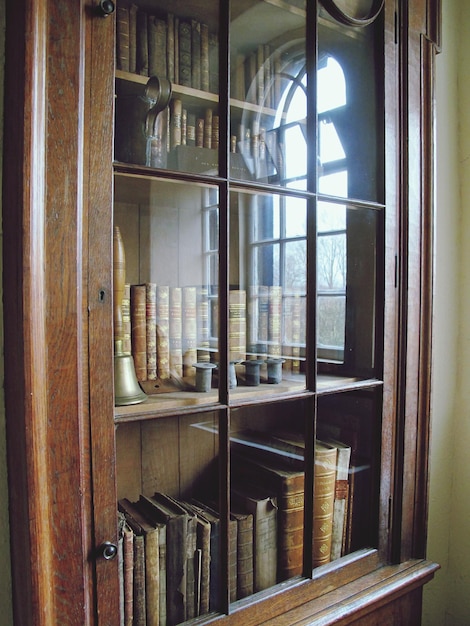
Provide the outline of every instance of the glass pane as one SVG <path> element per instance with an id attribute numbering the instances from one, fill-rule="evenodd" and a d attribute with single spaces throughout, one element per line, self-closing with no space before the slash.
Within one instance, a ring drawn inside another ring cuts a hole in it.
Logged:
<path id="1" fill-rule="evenodd" d="M 233 191 L 230 196 L 230 210 L 231 242 L 229 264 L 230 287 L 229 300 L 229 337 L 230 357 L 233 362 L 232 397 L 236 398 L 242 394 L 267 394 L 288 392 L 305 387 L 306 277 L 306 200 L 302 198 Z M 240 328 L 239 316 L 245 321 L 245 326 Z"/>
<path id="2" fill-rule="evenodd" d="M 221 610 L 220 584 L 221 574 L 218 557 L 220 536 L 220 515 L 218 511 L 218 491 L 217 460 L 218 454 L 217 413 L 199 414 L 193 416 L 176 417 L 119 425 L 116 434 L 117 460 L 117 485 L 119 508 L 119 520 L 123 546 L 123 561 L 129 575 L 129 567 L 134 581 L 138 582 L 143 562 L 138 555 L 146 556 L 142 586 L 134 583 L 134 621 L 138 614 L 140 598 L 146 609 L 147 623 L 163 623 L 172 626 L 209 612 Z M 128 604 L 124 604 L 123 617 L 129 617 Z M 162 445 L 162 441 L 171 442 L 171 446 Z"/>
<path id="3" fill-rule="evenodd" d="M 197 173 L 218 174 L 219 116 L 219 59 L 218 2 L 214 0 L 197 0 L 188 7 L 186 3 L 175 3 L 169 0 L 133 3 L 120 3 L 117 12 L 115 152 L 116 161 L 156 168 L 166 168 Z"/>
<path id="4" fill-rule="evenodd" d="M 334 503 L 331 561 L 357 550 L 378 547 L 378 514 L 379 500 L 381 421 L 380 415 L 381 397 L 379 392 L 374 390 L 364 390 L 360 392 L 334 394 L 318 397 L 317 435 L 320 440 L 336 448 L 336 471 L 342 497 Z"/>
<path id="5" fill-rule="evenodd" d="M 232 3 L 231 14 L 231 38 L 230 42 L 231 80 L 230 132 L 231 136 L 230 174 L 234 179 L 262 181 L 284 186 L 299 180 L 301 186 L 306 176 L 306 148 L 305 125 L 307 107 L 305 87 L 305 0 L 290 0 L 280 3 L 270 3 L 258 0 L 247 3 Z"/>
<path id="6" fill-rule="evenodd" d="M 376 45 L 376 37 L 382 27 L 382 22 L 379 18 L 371 26 L 360 28 L 339 27 L 330 19 L 320 19 L 318 31 L 319 37 L 318 66 L 318 93 L 319 153 L 318 189 L 321 193 L 378 202 L 382 201 L 383 185 L 383 163 L 381 158 L 383 133 L 381 127 L 383 94 L 375 77 L 383 75 L 382 62 L 383 55 Z M 361 12 L 363 7 L 352 5 L 346 13 Z M 338 172 L 345 176 L 338 179 Z"/>
<path id="7" fill-rule="evenodd" d="M 380 314 L 380 291 L 384 278 L 378 273 L 379 263 L 377 257 L 377 239 L 379 235 L 380 211 L 324 202 L 318 202 L 317 266 L 317 342 L 319 374 L 323 372 L 325 363 L 341 365 L 338 371 L 348 376 L 361 377 L 379 376 L 375 369 L 375 355 L 381 331 L 381 323 L 377 323 L 376 316 Z M 319 385 L 323 385 L 320 376 Z"/>
<path id="8" fill-rule="evenodd" d="M 254 592 L 261 591 L 281 582 L 303 573 L 304 497 L 304 469 L 305 439 L 303 433 L 305 403 L 297 401 L 288 405 L 272 404 L 267 407 L 237 409 L 232 412 L 230 439 L 231 455 L 231 505 L 232 519 L 236 519 L 240 530 L 242 518 L 252 534 L 253 559 L 240 578 L 242 564 L 239 559 L 239 597 L 244 597 Z"/>
<path id="9" fill-rule="evenodd" d="M 140 385 L 147 395 L 144 404 L 153 410 L 192 403 L 201 404 L 217 401 L 216 379 L 214 375 L 218 345 L 217 326 L 218 304 L 218 209 L 216 188 L 201 185 L 154 180 L 138 176 L 115 175 L 115 192 L 114 222 L 121 235 L 123 248 L 125 296 L 122 301 L 123 332 L 115 338 L 121 340 L 124 360 L 130 369 L 132 362 Z M 123 414 L 133 410 L 126 398 L 116 401 L 122 407 L 118 410 Z"/>

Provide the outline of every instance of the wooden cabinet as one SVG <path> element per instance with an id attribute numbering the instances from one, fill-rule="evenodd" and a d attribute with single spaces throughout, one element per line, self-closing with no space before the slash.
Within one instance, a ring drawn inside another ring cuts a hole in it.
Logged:
<path id="1" fill-rule="evenodd" d="M 4 184 L 5 373 L 15 616 L 16 624 L 117 624 L 142 608 L 144 623 L 179 623 L 262 624 L 325 624 L 420 623 L 421 588 L 438 567 L 425 559 L 432 246 L 433 66 L 438 39 L 439 7 L 433 1 L 415 3 L 272 0 L 117 3 L 95 2 L 56 3 L 32 0 L 7 6 L 7 34 Z M 180 511 L 188 528 L 199 521 L 202 535 L 183 533 L 177 541 L 154 503 L 165 496 Z M 151 556 L 162 556 L 131 516 L 132 502 L 154 532 L 166 533 L 166 568 L 151 570 Z M 242 518 L 254 525 L 248 542 L 236 541 Z M 124 547 L 125 537 L 134 541 L 132 565 Z M 135 586 L 132 596 L 125 596 L 125 583 Z M 148 560 L 137 561 L 140 545 Z"/>

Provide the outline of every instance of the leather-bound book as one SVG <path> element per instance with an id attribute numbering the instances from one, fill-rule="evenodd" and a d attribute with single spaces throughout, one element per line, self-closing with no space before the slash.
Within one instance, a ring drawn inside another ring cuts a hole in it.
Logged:
<path id="1" fill-rule="evenodd" d="M 131 334 L 132 352 L 137 380 L 142 381 L 147 381 L 147 351 L 146 328 L 146 290 L 145 283 L 141 285 L 131 285 Z"/>

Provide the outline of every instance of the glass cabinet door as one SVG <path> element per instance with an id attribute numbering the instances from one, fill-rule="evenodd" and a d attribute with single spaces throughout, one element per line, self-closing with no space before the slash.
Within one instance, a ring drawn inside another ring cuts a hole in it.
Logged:
<path id="1" fill-rule="evenodd" d="M 267 588 L 314 576 L 314 570 L 332 562 L 347 568 L 347 555 L 364 548 L 380 549 L 382 434 L 385 235 L 383 128 L 383 23 L 382 18 L 342 20 L 324 4 L 297 0 L 245 0 L 241 2 L 142 0 L 136 4 L 122 0 L 117 9 L 115 96 L 114 228 L 115 413 L 119 515 L 123 564 L 121 587 L 123 616 L 128 617 L 131 587 L 134 606 L 151 623 L 176 624 L 212 613 L 228 613 Z M 364 3 L 346 3 L 361 16 Z"/>

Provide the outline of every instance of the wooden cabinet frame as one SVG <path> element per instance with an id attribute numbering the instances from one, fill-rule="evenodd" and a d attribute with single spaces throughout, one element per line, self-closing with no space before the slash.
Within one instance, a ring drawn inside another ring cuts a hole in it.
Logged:
<path id="1" fill-rule="evenodd" d="M 56 2 L 49 0 L 18 0 L 7 5 L 3 217 L 4 249 L 5 381 L 14 616 L 16 624 L 113 624 L 118 611 L 117 562 L 100 558 L 101 543 L 116 539 L 114 434 L 108 420 L 113 413 L 111 394 L 102 392 L 112 376 L 111 287 L 109 232 L 111 228 L 112 169 L 113 29 L 112 18 L 98 17 L 96 0 Z M 384 434 L 382 445 L 395 449 L 392 484 L 383 489 L 383 511 L 389 511 L 390 525 L 382 520 L 380 526 L 388 529 L 384 544 L 389 546 L 388 554 L 379 556 L 391 564 L 377 568 L 377 554 L 351 554 L 348 569 L 331 569 L 246 605 L 220 622 L 229 624 L 291 623 L 294 615 L 304 624 L 315 615 L 339 623 L 365 623 L 371 614 L 384 617 L 390 603 L 413 623 L 419 623 L 421 586 L 434 575 L 435 565 L 425 562 L 432 286 L 433 114 L 433 59 L 439 44 L 439 0 L 406 3 L 385 1 L 387 17 L 396 12 L 396 43 L 386 70 L 392 74 L 391 82 L 399 91 L 398 109 L 390 112 L 385 124 L 396 132 L 396 143 L 387 147 L 400 157 L 388 164 L 400 185 L 387 191 L 387 202 L 397 202 L 401 208 L 399 230 L 390 227 L 385 244 L 397 252 L 397 264 L 385 270 L 396 274 L 398 297 L 397 328 L 384 338 L 386 347 L 398 345 L 399 360 L 384 364 L 397 387 L 385 391 L 386 407 L 397 419 Z"/>

